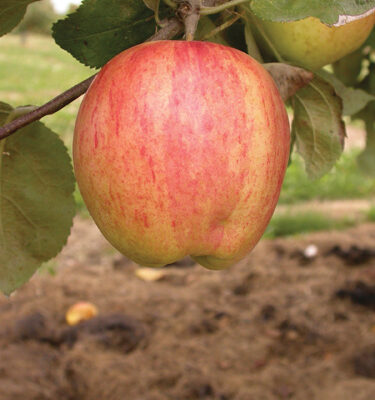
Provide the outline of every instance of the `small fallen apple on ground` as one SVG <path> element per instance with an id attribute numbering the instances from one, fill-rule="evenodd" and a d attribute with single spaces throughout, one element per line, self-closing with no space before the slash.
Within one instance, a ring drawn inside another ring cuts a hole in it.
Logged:
<path id="1" fill-rule="evenodd" d="M 258 19 L 266 34 L 276 49 L 286 61 L 294 62 L 298 65 L 313 71 L 317 70 L 326 65 L 336 61 L 358 49 L 365 41 L 374 27 L 375 21 L 375 13 L 340 26 L 328 26 L 322 23 L 319 19 L 312 17 L 306 18 L 298 21 L 286 22 L 281 22 L 267 21 Z"/>
<path id="2" fill-rule="evenodd" d="M 83 321 L 91 319 L 98 315 L 98 310 L 96 306 L 92 303 L 84 301 L 76 303 L 70 307 L 66 313 L 65 319 L 69 326 L 73 326 Z"/>
<path id="3" fill-rule="evenodd" d="M 266 70 L 248 55 L 232 48 L 208 42 L 161 41 L 141 44 L 123 52 L 106 64 L 92 83 L 81 104 L 76 123 L 73 147 L 74 166 L 78 185 L 88 209 L 99 228 L 112 245 L 138 264 L 154 267 L 172 263 L 188 255 L 205 267 L 213 269 L 225 268 L 242 259 L 260 239 L 272 215 L 278 199 L 289 156 L 290 136 L 289 123 L 284 104 L 272 79 Z"/>

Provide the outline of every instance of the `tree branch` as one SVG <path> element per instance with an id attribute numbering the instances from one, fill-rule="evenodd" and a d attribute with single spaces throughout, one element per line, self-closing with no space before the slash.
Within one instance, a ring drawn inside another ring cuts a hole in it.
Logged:
<path id="1" fill-rule="evenodd" d="M 96 75 L 96 74 L 76 85 L 59 95 L 40 107 L 16 119 L 0 128 L 0 140 L 7 137 L 19 129 L 33 122 L 38 120 L 47 115 L 55 113 L 85 93 Z"/>
<path id="2" fill-rule="evenodd" d="M 47 115 L 52 114 L 58 111 L 75 100 L 87 91 L 87 90 L 97 74 L 94 75 L 74 86 L 51 100 L 45 104 L 1 127 L 0 128 L 0 140 L 6 138 L 19 129 L 28 125 L 33 122 L 38 120 Z M 145 42 L 153 41 L 171 39 L 183 30 L 183 24 L 176 17 L 164 22 L 167 24 Z"/>
<path id="3" fill-rule="evenodd" d="M 178 19 L 176 18 L 172 18 L 166 21 L 162 20 L 161 22 L 164 26 L 161 29 L 148 39 L 147 38 L 146 42 L 153 41 L 162 40 L 166 40 L 171 39 L 183 31 L 184 27 L 183 23 Z"/>
<path id="4" fill-rule="evenodd" d="M 188 42 L 194 40 L 194 36 L 197 29 L 198 24 L 200 16 L 201 0 L 182 0 L 179 4 L 177 11 L 177 16 L 184 22 L 185 30 L 185 38 Z"/>

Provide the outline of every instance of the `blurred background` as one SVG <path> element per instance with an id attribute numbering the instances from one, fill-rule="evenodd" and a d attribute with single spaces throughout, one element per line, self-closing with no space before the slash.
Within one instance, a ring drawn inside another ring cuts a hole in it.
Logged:
<path id="1" fill-rule="evenodd" d="M 369 400 L 375 397 L 375 179 L 360 172 L 355 159 L 366 144 L 362 125 L 347 120 L 348 136 L 345 152 L 333 170 L 317 182 L 307 179 L 301 159 L 295 155 L 288 169 L 277 209 L 262 241 L 246 259 L 229 270 L 220 272 L 207 271 L 187 259 L 157 271 L 141 268 L 122 256 L 105 241 L 91 220 L 77 190 L 76 195 L 78 213 L 67 246 L 57 258 L 45 264 L 33 279 L 8 299 L 0 297 L 0 400 L 42 400 L 46 399 L 87 400 L 104 399 L 109 400 L 206 399 L 225 400 L 312 399 Z M 0 39 L 0 100 L 15 106 L 27 104 L 40 105 L 94 73 L 56 45 L 50 35 L 52 23 L 75 9 L 80 1 L 45 0 L 30 5 L 23 21 L 14 31 Z M 42 122 L 60 134 L 70 152 L 75 118 L 80 104 L 78 100 L 57 113 L 44 118 Z M 71 306 L 82 301 L 90 302 L 82 315 L 93 319 L 74 325 L 67 324 L 66 313 Z"/>

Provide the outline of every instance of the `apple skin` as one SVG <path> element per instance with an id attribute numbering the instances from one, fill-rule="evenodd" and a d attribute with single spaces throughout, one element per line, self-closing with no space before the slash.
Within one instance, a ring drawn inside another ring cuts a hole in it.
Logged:
<path id="1" fill-rule="evenodd" d="M 330 27 L 322 23 L 319 19 L 312 17 L 297 21 L 282 23 L 284 22 L 278 22 L 259 20 L 267 35 L 272 42 L 276 49 L 286 61 L 294 62 L 298 65 L 313 71 L 317 70 L 328 64 L 332 63 L 351 53 L 357 49 L 362 45 L 369 35 L 374 26 L 375 20 L 375 13 L 338 27 Z"/>
<path id="2" fill-rule="evenodd" d="M 260 239 L 272 215 L 278 199 L 289 155 L 290 135 L 289 124 L 284 104 L 272 79 L 266 70 L 248 55 L 232 48 L 208 42 L 160 41 L 141 44 L 122 52 L 105 65 L 91 85 L 83 100 L 77 117 L 73 146 L 74 167 L 79 188 L 89 211 L 99 228 L 110 243 L 130 259 L 142 265 L 155 267 L 175 262 L 188 254 L 206 268 L 219 269 L 227 267 L 243 258 Z"/>

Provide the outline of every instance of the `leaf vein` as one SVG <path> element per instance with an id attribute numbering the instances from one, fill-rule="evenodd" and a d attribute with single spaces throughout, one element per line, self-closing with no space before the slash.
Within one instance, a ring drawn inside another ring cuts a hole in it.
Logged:
<path id="1" fill-rule="evenodd" d="M 117 27 L 105 30 L 92 33 L 88 34 L 80 35 L 82 36 L 76 35 L 74 38 L 70 39 L 65 39 L 65 38 L 60 40 L 61 42 L 66 43 L 75 42 L 83 39 L 87 39 L 91 37 L 99 35 L 106 34 L 118 31 L 126 31 L 130 30 L 137 25 L 141 24 L 149 20 L 149 17 L 142 19 L 128 25 L 125 30 L 123 27 Z"/>
<path id="2" fill-rule="evenodd" d="M 12 199 L 3 194 L 2 195 L 1 197 L 6 200 L 15 208 L 16 208 L 19 213 L 20 213 L 27 223 L 29 223 L 33 228 L 37 230 L 37 227 L 35 223 L 25 214 L 20 206 Z"/>

